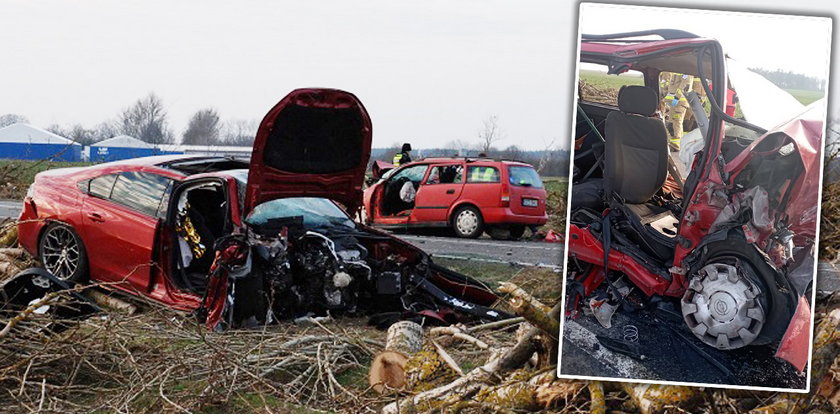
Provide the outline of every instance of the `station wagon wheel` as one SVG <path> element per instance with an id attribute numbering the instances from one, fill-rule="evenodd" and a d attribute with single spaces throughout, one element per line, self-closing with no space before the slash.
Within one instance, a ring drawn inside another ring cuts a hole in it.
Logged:
<path id="1" fill-rule="evenodd" d="M 58 223 L 53 223 L 46 228 L 39 242 L 39 256 L 45 268 L 54 275 L 63 280 L 78 282 L 84 281 L 87 275 L 87 261 L 86 252 L 81 240 L 72 228 Z"/>
<path id="2" fill-rule="evenodd" d="M 525 230 L 525 226 L 523 225 L 511 225 L 510 228 L 510 239 L 513 240 L 519 240 L 524 234 Z"/>
<path id="3" fill-rule="evenodd" d="M 465 206 L 458 209 L 453 216 L 452 221 L 452 226 L 457 236 L 464 238 L 477 238 L 483 231 L 484 223 L 480 212 L 475 207 L 469 206 Z"/>

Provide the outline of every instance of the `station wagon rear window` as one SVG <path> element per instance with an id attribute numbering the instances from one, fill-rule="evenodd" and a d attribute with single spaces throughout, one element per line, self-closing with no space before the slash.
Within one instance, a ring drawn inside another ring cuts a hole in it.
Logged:
<path id="1" fill-rule="evenodd" d="M 536 188 L 543 188 L 543 184 L 537 172 L 532 167 L 522 166 L 509 166 L 509 183 L 515 186 L 526 186 Z"/>

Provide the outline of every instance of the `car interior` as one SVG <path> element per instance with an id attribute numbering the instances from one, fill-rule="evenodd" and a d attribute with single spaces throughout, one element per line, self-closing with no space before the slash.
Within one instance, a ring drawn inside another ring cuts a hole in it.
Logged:
<path id="1" fill-rule="evenodd" d="M 227 220 L 227 199 L 222 186 L 217 181 L 197 184 L 182 191 L 178 197 L 176 211 L 170 212 L 170 217 L 175 223 L 175 258 L 177 272 L 173 272 L 176 284 L 183 288 L 202 295 L 207 287 L 207 279 L 214 257 L 213 253 L 215 241 L 226 234 Z"/>
<path id="2" fill-rule="evenodd" d="M 400 170 L 388 178 L 383 190 L 380 212 L 383 216 L 409 216 L 415 205 L 414 198 L 427 169 L 428 165 L 415 165 Z"/>
<path id="3" fill-rule="evenodd" d="M 384 216 L 409 216 L 415 205 L 413 197 L 420 188 L 427 166 L 422 165 L 407 168 L 400 171 L 390 177 L 384 187 L 380 212 Z M 463 174 L 463 165 L 452 165 L 432 166 L 424 185 L 463 183 L 464 179 Z M 405 184 L 410 182 L 414 192 L 410 191 Z"/>
<path id="4" fill-rule="evenodd" d="M 628 85 L 621 88 L 618 94 L 618 110 L 607 110 L 602 106 L 594 106 L 592 115 L 583 112 L 578 114 L 585 119 L 578 125 L 578 134 L 589 148 L 581 150 L 581 163 L 575 160 L 580 173 L 580 166 L 589 167 L 588 171 L 573 185 L 572 208 L 577 219 L 589 223 L 602 220 L 606 226 L 608 221 L 602 219 L 602 211 L 609 206 L 621 213 L 612 233 L 615 243 L 638 246 L 644 254 L 664 266 L 672 257 L 680 210 L 678 200 L 661 192 L 668 175 L 669 152 L 667 131 L 663 120 L 656 115 L 659 104 L 658 94 L 653 88 L 635 85 Z"/>

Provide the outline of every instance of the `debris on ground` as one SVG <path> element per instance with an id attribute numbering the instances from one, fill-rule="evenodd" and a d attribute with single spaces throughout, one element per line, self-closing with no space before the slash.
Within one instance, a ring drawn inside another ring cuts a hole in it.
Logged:
<path id="1" fill-rule="evenodd" d="M 506 302 L 497 306 L 517 314 L 516 318 L 475 325 L 424 326 L 407 320 L 393 325 L 386 333 L 368 326 L 363 318 L 309 317 L 252 330 L 233 329 L 222 333 L 208 332 L 189 315 L 135 298 L 125 300 L 96 286 L 76 286 L 57 291 L 16 310 L 0 309 L 0 329 L 8 327 L 0 337 L 0 388 L 0 405 L 8 412 L 50 411 L 55 412 L 275 412 L 326 410 L 336 412 L 428 412 L 503 413 L 536 411 L 605 413 L 610 412 L 639 413 L 683 412 L 702 413 L 762 413 L 829 412 L 840 409 L 840 367 L 838 327 L 840 323 L 840 294 L 820 298 L 817 306 L 811 394 L 761 392 L 639 384 L 556 379 L 556 347 L 559 294 L 545 295 L 536 288 L 543 284 L 518 279 L 499 288 Z M 68 321 L 52 312 L 44 312 L 44 305 L 88 305 L 86 298 L 98 305 L 96 317 Z M 0 265 L 30 268 L 35 263 L 17 248 L 0 248 Z M 384 355 L 401 355 L 382 362 L 392 377 L 403 375 L 403 385 L 370 380 L 378 357 Z M 0 285 L 10 276 L 0 276 Z"/>

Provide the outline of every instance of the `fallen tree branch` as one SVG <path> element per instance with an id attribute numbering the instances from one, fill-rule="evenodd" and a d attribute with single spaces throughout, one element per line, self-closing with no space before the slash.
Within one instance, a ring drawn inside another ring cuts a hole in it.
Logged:
<path id="1" fill-rule="evenodd" d="M 509 294 L 508 302 L 516 314 L 522 316 L 530 323 L 546 332 L 553 338 L 559 338 L 559 322 L 556 317 L 550 316 L 551 308 L 542 303 L 527 292 L 510 282 L 501 282 L 499 289 L 499 293 Z"/>

